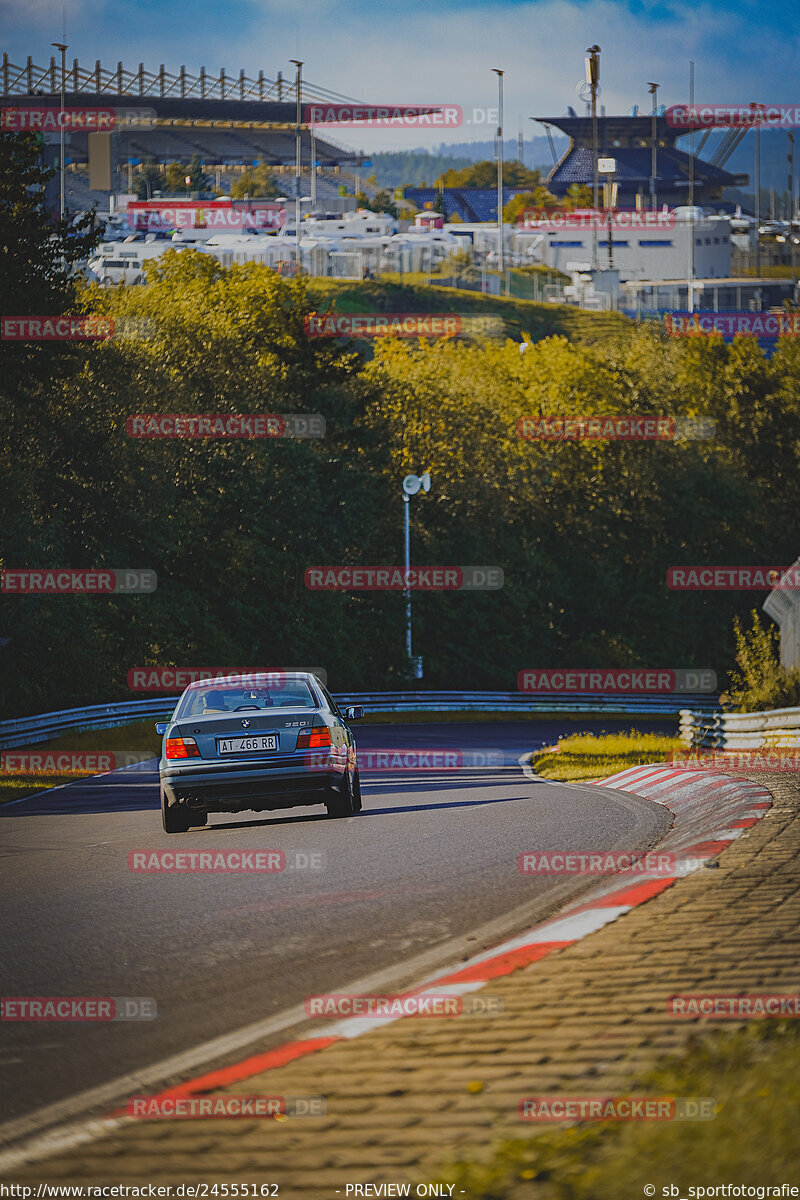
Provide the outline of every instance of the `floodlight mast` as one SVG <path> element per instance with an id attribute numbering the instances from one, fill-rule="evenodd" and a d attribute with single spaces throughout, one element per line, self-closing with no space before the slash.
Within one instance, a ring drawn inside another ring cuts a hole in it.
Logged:
<path id="1" fill-rule="evenodd" d="M 657 107 L 657 97 L 659 84 L 654 82 L 648 82 L 647 86 L 652 97 L 651 130 L 651 171 L 650 186 L 651 210 L 656 212 L 657 208 L 657 118 L 658 114 Z"/>
<path id="2" fill-rule="evenodd" d="M 496 68 L 491 69 L 498 77 L 498 123 L 496 139 L 497 149 L 497 218 L 498 240 L 498 263 L 500 275 L 500 285 L 502 289 L 505 267 L 504 237 L 503 196 L 504 196 L 503 183 L 503 83 L 504 71 Z"/>
<path id="3" fill-rule="evenodd" d="M 586 81 L 590 88 L 591 94 L 591 107 L 593 158 L 593 206 L 596 213 L 599 205 L 599 154 L 597 108 L 597 96 L 599 84 L 599 56 L 601 49 L 598 44 L 594 44 L 586 50 L 585 66 L 586 74 Z M 593 221 L 593 246 L 592 266 L 595 271 L 598 266 L 598 251 L 597 222 Z"/>
<path id="4" fill-rule="evenodd" d="M 295 181 L 296 194 L 295 203 L 295 218 L 296 232 L 295 237 L 296 247 L 297 273 L 302 275 L 301 248 L 301 192 L 302 170 L 302 101 L 301 97 L 302 83 L 302 70 L 303 62 L 299 60 L 290 60 L 296 67 L 296 158 Z"/>
<path id="5" fill-rule="evenodd" d="M 412 651 L 412 608 L 411 591 L 408 585 L 410 569 L 410 526 L 409 511 L 410 497 L 422 490 L 426 492 L 430 490 L 431 476 L 427 472 L 420 476 L 409 474 L 402 481 L 404 512 L 404 558 L 405 568 L 404 581 L 406 585 L 404 590 L 406 613 L 406 651 L 414 679 L 422 679 L 422 660 L 420 656 L 415 662 Z"/>
<path id="6" fill-rule="evenodd" d="M 65 199 L 65 115 L 66 51 L 69 45 L 64 42 L 52 42 L 52 46 L 60 50 L 61 54 L 61 84 L 60 107 L 60 140 L 59 144 L 60 150 L 59 168 L 60 184 L 60 220 L 64 222 L 66 210 Z"/>

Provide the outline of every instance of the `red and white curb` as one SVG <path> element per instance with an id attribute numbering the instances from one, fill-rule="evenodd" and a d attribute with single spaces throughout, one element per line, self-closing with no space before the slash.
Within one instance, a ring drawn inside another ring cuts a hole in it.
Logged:
<path id="1" fill-rule="evenodd" d="M 465 961 L 449 973 L 434 975 L 401 995 L 416 998 L 437 995 L 462 996 L 480 989 L 489 981 L 510 974 L 584 938 L 671 886 L 676 880 L 707 863 L 761 819 L 773 803 L 769 790 L 748 780 L 659 764 L 629 768 L 594 785 L 630 793 L 663 805 L 673 814 L 673 825 L 658 845 L 658 854 L 674 854 L 677 867 L 673 876 L 636 871 L 633 883 L 620 875 L 607 877 L 579 901 L 567 906 L 560 915 Z M 326 1027 L 326 1034 L 293 1041 L 157 1093 L 154 1099 L 175 1099 L 207 1094 L 264 1073 L 403 1018 L 400 1014 L 377 1017 L 349 1017 Z M 120 1110 L 111 1116 L 83 1122 L 35 1138 L 25 1145 L 0 1154 L 0 1170 L 8 1170 L 85 1144 L 134 1122 L 135 1118 Z M 537 783 L 546 782 L 534 774 L 526 758 L 519 760 L 526 775 Z"/>

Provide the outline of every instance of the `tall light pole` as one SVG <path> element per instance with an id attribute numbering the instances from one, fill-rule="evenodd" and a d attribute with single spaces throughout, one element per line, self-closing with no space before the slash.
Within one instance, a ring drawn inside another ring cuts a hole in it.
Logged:
<path id="1" fill-rule="evenodd" d="M 312 211 L 316 208 L 317 192 L 317 172 L 315 131 L 313 125 L 309 125 L 310 141 L 311 169 L 310 187 L 310 191 Z"/>
<path id="2" fill-rule="evenodd" d="M 50 44 L 61 51 L 61 87 L 60 110 L 60 218 L 62 222 L 65 217 L 65 132 L 64 123 L 65 101 L 66 57 L 67 44 L 54 42 Z"/>
<path id="3" fill-rule="evenodd" d="M 409 474 L 402 480 L 404 511 L 404 559 L 405 569 L 404 582 L 408 585 L 410 568 L 410 526 L 409 511 L 410 497 L 417 494 L 421 490 L 426 492 L 430 491 L 431 481 L 430 474 L 426 472 L 420 476 Z M 422 658 L 415 660 L 412 653 L 412 616 L 411 589 L 406 585 L 404 592 L 406 607 L 406 650 L 413 677 L 417 679 L 422 679 Z"/>
<path id="4" fill-rule="evenodd" d="M 764 106 L 751 101 L 750 107 L 755 119 L 755 143 L 756 163 L 755 208 L 756 238 L 756 279 L 760 278 L 761 267 L 760 222 L 761 176 L 761 155 L 760 138 L 761 112 Z"/>
<path id="5" fill-rule="evenodd" d="M 296 188 L 295 211 L 296 235 L 296 249 L 298 273 L 302 273 L 301 250 L 301 201 L 302 141 L 301 120 L 302 116 L 301 99 L 301 73 L 303 62 L 298 60 L 289 60 L 297 67 L 296 76 L 296 161 L 295 184 Z"/>
<path id="6" fill-rule="evenodd" d="M 599 82 L 599 61 L 600 47 L 595 44 L 587 49 L 585 61 L 586 79 L 591 91 L 591 108 L 593 151 L 593 207 L 596 213 L 599 206 L 599 155 L 597 109 L 597 94 Z M 596 219 L 593 223 L 593 268 L 598 269 L 598 248 L 597 225 Z"/>
<path id="7" fill-rule="evenodd" d="M 505 268 L 504 240 L 503 199 L 503 81 L 504 71 L 496 68 L 491 69 L 498 77 L 498 118 L 497 141 L 497 220 L 499 248 L 498 253 L 498 263 L 501 279 L 501 287 Z"/>
<path id="8" fill-rule="evenodd" d="M 695 290 L 694 286 L 695 270 L 695 234 L 694 211 L 694 173 L 695 151 L 694 98 L 695 79 L 694 72 L 694 61 L 690 59 L 689 68 L 689 104 L 692 123 L 692 131 L 691 152 L 689 158 L 688 200 L 689 212 L 689 257 L 687 275 L 687 308 L 690 313 L 694 313 Z"/>
<path id="9" fill-rule="evenodd" d="M 650 82 L 648 86 L 650 94 L 653 95 L 651 129 L 651 176 L 650 183 L 651 205 L 652 211 L 656 211 L 657 207 L 657 96 L 659 84 Z"/>
<path id="10" fill-rule="evenodd" d="M 795 274 L 794 227 L 795 222 L 794 201 L 794 147 L 795 139 L 793 133 L 788 133 L 787 173 L 788 197 L 789 236 L 790 250 L 790 266 L 793 282 Z"/>

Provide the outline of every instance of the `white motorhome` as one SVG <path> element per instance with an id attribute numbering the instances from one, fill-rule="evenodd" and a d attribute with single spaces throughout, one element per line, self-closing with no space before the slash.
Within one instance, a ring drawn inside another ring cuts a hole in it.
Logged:
<path id="1" fill-rule="evenodd" d="M 310 238 L 338 239 L 345 238 L 351 239 L 380 238 L 387 240 L 397 232 L 398 225 L 396 220 L 388 214 L 361 209 L 347 214 L 333 213 L 319 214 L 306 217 L 301 222 L 301 241 Z M 293 239 L 296 235 L 294 216 L 290 212 L 284 225 L 277 236 L 286 239 Z"/>
<path id="2" fill-rule="evenodd" d="M 144 241 L 138 240 L 135 236 L 131 236 L 120 242 L 101 242 L 88 260 L 87 271 L 92 273 L 89 278 L 95 278 L 102 284 L 113 284 L 124 283 L 133 285 L 146 282 L 145 262 L 158 258 L 168 250 L 199 249 L 203 247 L 166 240 L 158 240 L 150 235 Z"/>

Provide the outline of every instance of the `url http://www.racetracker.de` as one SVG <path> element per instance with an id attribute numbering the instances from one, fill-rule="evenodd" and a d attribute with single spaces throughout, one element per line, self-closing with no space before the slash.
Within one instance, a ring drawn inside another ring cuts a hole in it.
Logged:
<path id="1" fill-rule="evenodd" d="M 149 1184 L 63 1185 L 45 1183 L 31 1184 L 0 1184 L 0 1200 L 7 1197 L 17 1200 L 48 1200 L 71 1197 L 75 1200 L 110 1200 L 114 1198 L 127 1198 L 131 1200 L 144 1200 L 148 1198 L 160 1198 L 168 1200 L 203 1200 L 209 1198 L 236 1199 L 276 1197 L 280 1196 L 279 1183 L 258 1183 L 211 1184 L 201 1183 L 170 1185 Z"/>

